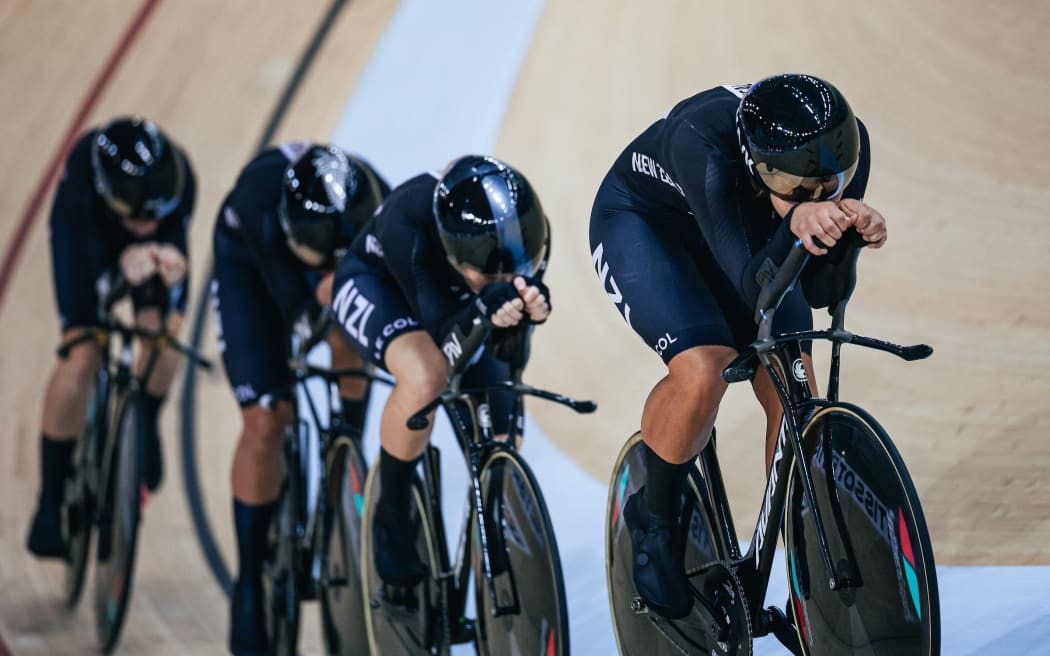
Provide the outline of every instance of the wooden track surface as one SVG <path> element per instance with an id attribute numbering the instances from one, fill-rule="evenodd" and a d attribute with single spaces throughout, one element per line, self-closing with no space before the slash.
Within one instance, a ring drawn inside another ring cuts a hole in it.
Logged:
<path id="1" fill-rule="evenodd" d="M 777 71 L 804 70 L 829 78 L 845 92 L 873 135 L 873 168 L 867 200 L 885 214 L 891 231 L 886 249 L 864 254 L 848 326 L 856 332 L 903 342 L 929 342 L 937 350 L 931 361 L 907 364 L 885 355 L 846 351 L 842 395 L 871 409 L 895 438 L 922 496 L 939 564 L 1050 564 L 1050 447 L 1046 398 L 1050 398 L 1050 225 L 1045 216 L 1050 164 L 1041 151 L 1050 141 L 1050 9 L 1032 2 L 964 3 L 804 3 L 761 16 L 765 3 L 687 0 L 616 4 L 601 0 L 549 0 L 512 101 L 497 154 L 524 170 L 540 192 L 556 233 L 551 275 L 555 312 L 537 336 L 529 378 L 534 383 L 599 400 L 600 412 L 588 418 L 536 405 L 543 428 L 586 470 L 603 481 L 624 438 L 636 429 L 644 397 L 662 372 L 659 360 L 623 323 L 596 280 L 587 249 L 587 223 L 596 185 L 625 143 L 684 96 L 717 84 L 751 81 Z M 295 3 L 184 0 L 161 3 L 92 116 L 91 124 L 132 111 L 154 118 L 190 151 L 201 191 L 193 231 L 195 292 L 199 289 L 217 205 L 254 145 L 302 48 L 328 4 L 322 0 Z M 0 569 L 0 634 L 15 654 L 82 653 L 95 644 L 89 603 L 69 617 L 56 602 L 62 569 L 29 558 L 22 545 L 37 484 L 40 398 L 58 333 L 52 294 L 45 213 L 35 227 L 0 314 Z M 5 241 L 78 104 L 139 4 L 130 0 L 31 2 L 0 2 L 0 116 L 0 239 Z M 123 653 L 220 653 L 226 636 L 226 603 L 202 562 L 181 492 L 173 402 L 165 414 L 167 485 L 147 508 L 133 604 L 121 648 Z M 277 138 L 327 138 L 396 4 L 391 0 L 356 0 L 344 11 Z M 202 381 L 198 418 L 200 456 L 209 515 L 232 561 L 228 468 L 239 419 L 221 372 Z M 758 508 L 762 479 L 759 413 L 749 391 L 732 388 L 718 418 L 721 457 L 739 528 L 749 527 Z M 317 653 L 316 613 L 308 608 L 306 653 Z"/>

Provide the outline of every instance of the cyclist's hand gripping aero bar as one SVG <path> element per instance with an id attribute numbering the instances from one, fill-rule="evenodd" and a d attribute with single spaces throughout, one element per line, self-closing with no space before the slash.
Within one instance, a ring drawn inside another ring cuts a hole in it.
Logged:
<path id="1" fill-rule="evenodd" d="M 852 334 L 844 330 L 819 331 L 779 336 L 770 335 L 773 314 L 788 293 L 797 282 L 811 256 L 797 240 L 783 263 L 773 276 L 762 286 L 756 306 L 755 321 L 760 324 L 758 339 L 735 358 L 722 372 L 723 379 L 729 383 L 739 382 L 750 379 L 755 373 L 759 358 L 759 351 L 767 351 L 780 341 L 798 341 L 802 339 L 825 338 L 840 343 L 850 343 L 888 352 L 908 361 L 926 358 L 932 354 L 932 348 L 924 344 L 903 346 L 875 339 Z M 847 268 L 837 274 L 850 276 L 849 283 L 843 291 L 846 301 L 852 292 L 855 275 L 856 251 L 864 247 L 866 243 L 850 230 L 849 236 L 844 237 L 851 251 L 846 258 Z"/>

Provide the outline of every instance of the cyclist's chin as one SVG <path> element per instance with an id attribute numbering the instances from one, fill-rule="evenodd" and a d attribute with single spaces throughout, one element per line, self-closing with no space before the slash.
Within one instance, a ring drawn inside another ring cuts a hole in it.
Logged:
<path id="1" fill-rule="evenodd" d="M 145 237 L 150 235 L 157 231 L 159 223 L 151 219 L 145 219 L 134 217 L 121 219 L 121 222 L 125 229 L 137 237 Z"/>

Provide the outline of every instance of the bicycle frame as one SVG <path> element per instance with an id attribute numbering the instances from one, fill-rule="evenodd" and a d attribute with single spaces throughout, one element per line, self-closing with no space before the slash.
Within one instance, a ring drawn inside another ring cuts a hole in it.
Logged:
<path id="1" fill-rule="evenodd" d="M 308 438 L 310 421 L 317 430 L 319 452 L 322 457 L 322 462 L 334 438 L 342 434 L 341 400 L 337 383 L 343 378 L 359 378 L 391 384 L 390 380 L 361 369 L 330 369 L 315 366 L 306 362 L 308 353 L 322 341 L 332 325 L 330 313 L 323 312 L 317 323 L 297 330 L 298 343 L 291 344 L 289 365 L 294 380 L 289 387 L 297 399 L 304 398 L 308 417 L 304 418 L 298 400 L 292 404 L 293 411 L 287 432 L 288 467 L 300 467 L 303 475 L 302 482 L 306 482 L 306 461 L 301 449 Z M 327 468 L 322 465 L 319 469 L 315 508 L 312 514 L 305 506 L 296 510 L 295 527 L 298 548 L 308 551 L 312 550 L 319 520 L 328 513 Z M 309 381 L 318 378 L 324 380 L 329 422 L 322 421 L 319 406 L 305 386 Z M 322 540 L 320 550 L 316 555 L 323 564 L 327 557 L 327 543 Z M 319 583 L 322 587 L 330 584 L 322 567 Z M 299 496 L 305 504 L 307 497 L 305 485 Z M 271 396 L 267 403 L 273 404 L 276 399 Z"/>
<path id="2" fill-rule="evenodd" d="M 848 284 L 832 313 L 832 327 L 827 330 L 813 330 L 775 336 L 770 333 L 777 306 L 797 282 L 809 256 L 797 241 L 794 248 L 774 276 L 763 287 L 756 314 L 759 327 L 756 341 L 723 370 L 723 378 L 730 383 L 751 379 L 760 364 L 771 378 L 783 409 L 783 417 L 758 518 L 747 553 L 741 555 L 713 441 L 699 455 L 699 469 L 708 488 L 715 528 L 724 544 L 729 545 L 729 554 L 748 599 L 749 612 L 755 620 L 752 636 L 759 637 L 774 631 L 784 642 L 781 631 L 785 618 L 762 609 L 771 573 L 775 551 L 784 518 L 786 493 L 790 476 L 797 474 L 813 518 L 821 556 L 830 577 L 828 583 L 832 590 L 862 586 L 855 555 L 838 506 L 832 508 L 833 519 L 845 550 L 845 568 L 836 569 L 832 564 L 823 514 L 815 499 L 814 485 L 808 461 L 797 455 L 803 453 L 802 428 L 818 408 L 838 401 L 841 344 L 850 343 L 891 353 L 908 361 L 929 357 L 933 349 L 925 345 L 904 346 L 851 334 L 843 328 L 845 309 L 855 284 L 855 268 L 859 247 L 852 251 L 845 262 Z M 826 398 L 815 398 L 812 394 L 802 360 L 802 342 L 818 339 L 827 340 L 833 345 Z"/>
<path id="3" fill-rule="evenodd" d="M 440 452 L 435 446 L 428 446 L 423 457 L 424 476 L 422 482 L 425 507 L 435 531 L 440 571 L 436 578 L 444 585 L 445 611 L 455 617 L 463 617 L 466 605 L 472 547 L 469 538 L 471 515 L 478 518 L 478 529 L 485 584 L 496 616 L 519 613 L 521 609 L 516 581 L 512 570 L 508 570 L 512 602 L 503 606 L 496 597 L 489 551 L 490 536 L 483 520 L 485 516 L 480 473 L 486 461 L 497 451 L 516 451 L 516 442 L 522 431 L 523 417 L 523 395 L 529 395 L 560 403 L 582 413 L 594 412 L 596 405 L 590 401 L 580 401 L 561 395 L 534 388 L 521 381 L 524 363 L 514 363 L 510 381 L 480 388 L 462 389 L 462 371 L 453 371 L 448 389 L 412 416 L 406 424 L 416 430 L 424 428 L 428 422 L 426 416 L 440 406 L 445 410 L 469 469 L 469 483 L 468 496 L 464 504 L 463 519 L 453 565 L 447 547 L 447 536 L 440 505 Z M 499 440 L 494 433 L 489 410 L 489 393 L 507 390 L 515 394 L 506 441 Z M 480 346 L 485 343 L 487 335 L 474 339 L 489 329 L 478 323 L 472 335 L 463 341 Z M 474 425 L 468 427 L 456 407 L 463 404 Z M 464 370 L 473 354 L 466 354 L 459 361 Z"/>

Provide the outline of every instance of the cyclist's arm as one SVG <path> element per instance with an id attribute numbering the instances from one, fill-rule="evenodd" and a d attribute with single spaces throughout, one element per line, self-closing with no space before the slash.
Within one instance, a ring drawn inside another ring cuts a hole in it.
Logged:
<path id="1" fill-rule="evenodd" d="M 474 351 L 484 336 L 484 327 L 475 322 L 478 312 L 470 300 L 475 296 L 465 289 L 460 299 L 449 289 L 449 282 L 442 273 L 446 267 L 444 250 L 416 226 L 406 225 L 395 215 L 384 215 L 381 219 L 382 229 L 378 231 L 386 266 L 396 281 L 414 314 L 445 356 L 451 370 L 455 370 L 461 359 Z"/>
<path id="2" fill-rule="evenodd" d="M 849 274 L 849 261 L 844 256 L 847 250 L 853 247 L 848 241 L 840 241 L 826 256 L 810 259 L 801 275 L 801 286 L 804 296 L 811 307 L 820 308 L 824 307 L 833 308 L 845 291 L 841 277 Z M 869 135 L 863 123 L 858 118 L 858 126 L 860 131 L 861 149 L 860 159 L 854 178 L 843 193 L 843 198 L 860 200 L 864 198 L 870 170 L 871 160 Z"/>
<path id="3" fill-rule="evenodd" d="M 223 213 L 233 213 L 238 230 L 267 289 L 272 300 L 280 310 L 286 325 L 290 326 L 304 311 L 315 309 L 318 304 L 314 296 L 315 290 L 308 277 L 306 268 L 285 245 L 283 236 L 270 198 L 252 189 L 244 189 L 240 183 L 227 200 Z"/>
<path id="4" fill-rule="evenodd" d="M 671 165 L 674 171 L 680 172 L 678 181 L 695 220 L 718 264 L 749 307 L 756 305 L 761 285 L 755 279 L 760 270 L 770 266 L 780 266 L 795 240 L 788 221 L 781 221 L 766 244 L 754 251 L 749 242 L 738 198 L 736 165 L 683 121 L 673 137 L 671 152 Z"/>

